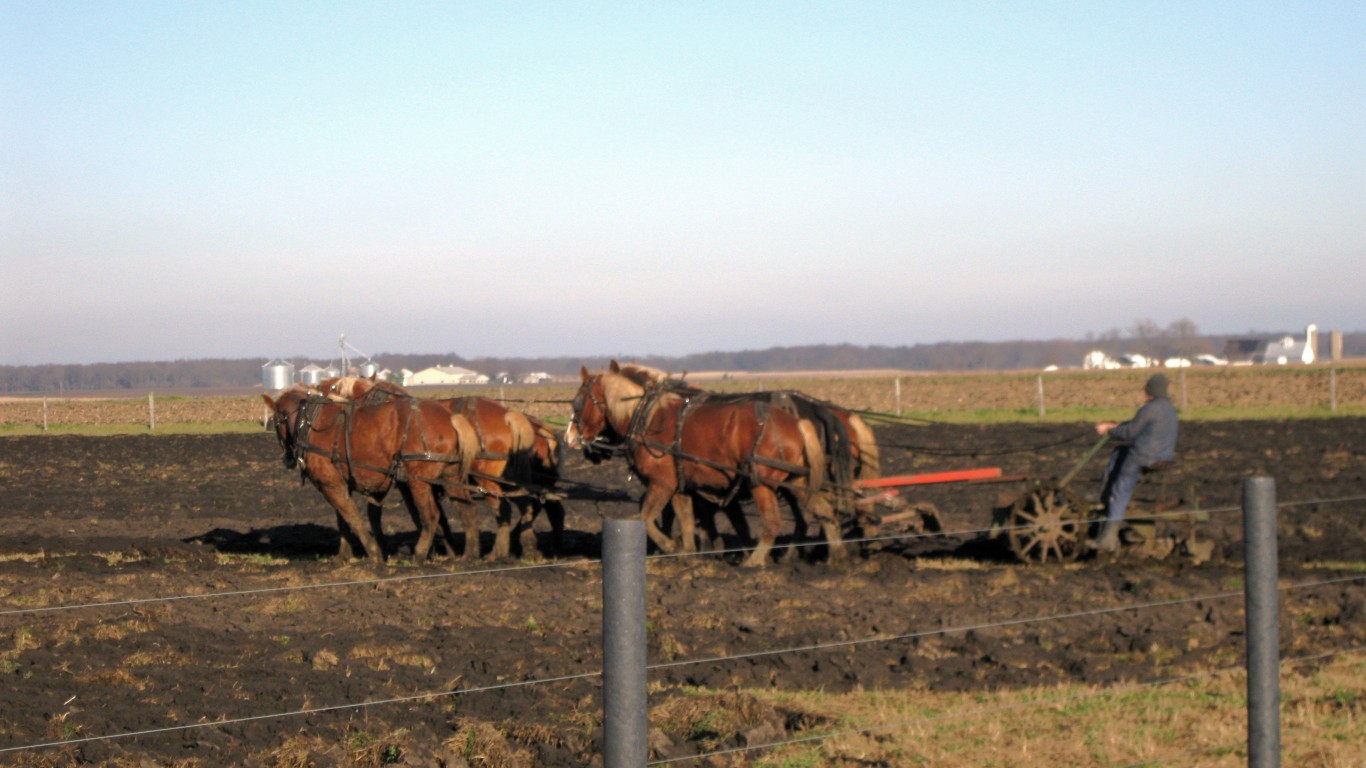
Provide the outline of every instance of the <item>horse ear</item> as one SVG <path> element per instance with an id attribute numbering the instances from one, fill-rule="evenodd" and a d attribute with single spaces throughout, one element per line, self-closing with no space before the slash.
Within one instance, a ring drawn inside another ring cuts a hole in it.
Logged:
<path id="1" fill-rule="evenodd" d="M 274 410 L 275 407 L 275 402 L 267 393 L 262 393 L 263 399 L 267 406 Z"/>
<path id="2" fill-rule="evenodd" d="M 585 366 L 581 366 L 581 380 L 586 383 L 592 378 Z"/>
<path id="3" fill-rule="evenodd" d="M 615 374 L 619 374 L 621 369 L 617 361 L 614 358 L 610 363 L 609 369 L 611 373 Z"/>
<path id="4" fill-rule="evenodd" d="M 376 371 L 369 377 L 369 381 L 373 382 L 377 382 L 377 378 L 378 372 Z"/>

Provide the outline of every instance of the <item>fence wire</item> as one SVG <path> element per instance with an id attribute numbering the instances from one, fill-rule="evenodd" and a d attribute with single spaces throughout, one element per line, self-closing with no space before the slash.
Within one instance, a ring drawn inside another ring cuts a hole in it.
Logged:
<path id="1" fill-rule="evenodd" d="M 813 743 L 844 736 L 861 735 L 898 728 L 941 722 L 947 719 L 968 719 L 1010 711 L 1050 706 L 1186 682 L 1195 682 L 1215 677 L 1247 672 L 1242 666 L 1225 668 L 1149 681 L 1108 686 L 1099 690 L 1044 697 L 1037 699 L 968 710 L 961 710 L 888 722 L 863 728 L 850 729 L 755 745 L 751 745 L 646 762 L 647 766 L 683 763 L 716 757 Z M 1341 649 L 1330 652 L 1282 660 L 1281 666 L 1363 653 L 1366 649 Z M 1156 760 L 1147 760 L 1117 768 L 1132 768 L 1154 764 Z"/>
<path id="2" fill-rule="evenodd" d="M 602 677 L 602 671 L 587 672 L 462 689 L 423 692 L 406 696 L 209 721 L 152 729 L 0 748 L 0 753 L 77 745 L 90 742 L 152 735 L 210 727 L 217 727 L 397 704 L 408 703 L 491 691 L 567 682 Z M 647 665 L 647 672 L 700 664 L 717 663 L 769 656 L 898 641 L 933 636 L 1071 619 L 1209 601 L 1243 596 L 1244 592 L 1238 591 L 1068 613 L 934 629 L 901 634 L 704 658 Z M 1280 586 L 1283 591 L 1361 581 L 1366 582 L 1366 574 L 1357 576 Z M 690 756 L 686 759 L 695 759 L 701 756 Z"/>

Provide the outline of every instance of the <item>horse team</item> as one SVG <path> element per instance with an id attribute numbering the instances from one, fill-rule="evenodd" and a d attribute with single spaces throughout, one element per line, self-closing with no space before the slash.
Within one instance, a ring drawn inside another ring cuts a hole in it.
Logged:
<path id="1" fill-rule="evenodd" d="M 738 504 L 749 499 L 759 514 L 759 535 L 744 564 L 758 567 L 768 561 L 782 524 L 780 502 L 788 503 L 797 522 L 797 539 L 804 541 L 808 520 L 819 523 L 831 562 L 843 558 L 842 530 L 846 524 L 869 524 L 854 484 L 878 475 L 878 450 L 872 431 L 856 413 L 793 391 L 723 395 L 704 392 L 649 367 L 613 363 L 593 374 L 584 367 L 563 442 L 545 422 L 484 397 L 420 399 L 393 384 L 352 377 L 326 380 L 314 388 L 298 385 L 273 397 L 264 394 L 287 467 L 299 469 L 335 509 L 341 538 L 339 558 L 362 554 L 379 563 L 385 558 L 380 513 L 387 493 L 397 486 L 419 532 L 414 557 L 427 559 L 439 533 L 450 553 L 458 550 L 438 498 L 444 497 L 457 509 L 464 533 L 463 557 L 470 559 L 480 556 L 477 504 L 486 501 L 498 524 L 491 558 L 510 557 L 515 536 L 525 557 L 540 557 L 532 524 L 543 510 L 550 522 L 555 549 L 562 544 L 565 510 L 556 491 L 561 445 L 580 449 L 595 463 L 621 452 L 644 487 L 640 512 L 651 540 L 664 552 L 696 550 L 698 530 L 716 542 L 715 514 L 727 513 L 737 534 L 748 537 L 748 525 Z M 667 507 L 672 510 L 680 528 L 678 541 L 657 524 Z M 367 501 L 364 518 L 351 498 L 358 491 Z"/>

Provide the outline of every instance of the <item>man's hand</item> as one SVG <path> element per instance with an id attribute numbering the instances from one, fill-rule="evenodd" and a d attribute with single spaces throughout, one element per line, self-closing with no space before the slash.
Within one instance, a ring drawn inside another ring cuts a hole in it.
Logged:
<path id="1" fill-rule="evenodd" d="M 1101 435 L 1107 434 L 1109 430 L 1118 425 L 1114 422 L 1105 422 L 1103 423 L 1099 423 L 1095 425 L 1096 432 Z"/>

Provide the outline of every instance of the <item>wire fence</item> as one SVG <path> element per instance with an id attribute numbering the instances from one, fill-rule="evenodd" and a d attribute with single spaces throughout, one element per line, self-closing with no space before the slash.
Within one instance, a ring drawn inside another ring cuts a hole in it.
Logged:
<path id="1" fill-rule="evenodd" d="M 647 665 L 646 672 L 659 672 L 695 665 L 713 665 L 770 657 L 864 646 L 898 644 L 932 636 L 974 632 L 1033 624 L 1047 624 L 1127 612 L 1158 611 L 1184 605 L 1231 600 L 1245 595 L 1244 590 L 1229 590 L 1160 600 L 1095 607 L 1061 613 L 958 624 L 735 653 L 665 661 Z M 0 753 L 23 752 L 182 731 L 339 712 L 599 678 L 601 669 L 488 685 L 421 691 L 406 695 L 178 724 L 157 728 L 28 743 L 0 748 Z M 530 572 L 551 569 L 598 567 L 600 559 L 580 560 L 324 582 L 308 584 L 221 590 L 207 593 L 140 597 L 94 602 L 0 609 L 0 616 L 11 617 L 196 600 L 245 598 L 306 590 L 337 589 Z M 896 720 L 860 729 L 841 729 L 801 737 L 652 761 L 650 765 L 672 764 L 826 740 L 844 735 L 894 729 L 942 718 L 970 718 L 1030 706 L 1046 706 L 1048 702 L 1032 701 L 950 713 L 938 717 Z M 1242 671 L 1230 668 L 1189 675 L 1176 676 L 1059 697 L 1063 699 L 1108 695 L 1130 688 L 1167 685 L 1186 680 Z M 1277 585 L 1281 593 L 1339 585 L 1366 584 L 1365 574 Z M 876 542 L 913 539 L 981 536 L 990 529 L 962 530 L 880 536 L 858 541 Z M 1364 502 L 1366 496 L 1306 499 L 1277 503 L 1277 509 Z M 653 561 L 745 553 L 750 548 L 733 548 L 718 552 L 661 554 L 648 558 Z M 1344 648 L 1337 651 L 1283 660 L 1287 664 L 1362 652 L 1361 648 Z M 1215 515 L 1236 511 L 1242 508 L 1233 506 L 1204 510 Z"/>
<path id="2" fill-rule="evenodd" d="M 1152 369 L 1135 370 L 966 373 L 908 373 L 904 375 L 859 377 L 768 377 L 704 382 L 709 388 L 721 392 L 750 388 L 800 389 L 817 398 L 845 404 L 852 409 L 895 417 L 907 414 L 949 414 L 961 411 L 1014 411 L 1040 415 L 1084 409 L 1133 409 L 1135 396 Z M 1366 406 L 1366 366 L 1351 364 L 1318 364 L 1289 366 L 1215 367 L 1169 371 L 1172 401 L 1185 411 L 1225 411 L 1249 408 L 1360 414 Z M 38 427 L 44 431 L 73 426 L 108 425 L 145 425 L 150 431 L 160 425 L 236 422 L 261 424 L 266 416 L 259 395 L 204 396 L 150 391 L 134 395 L 73 398 L 59 395 L 27 395 L 0 399 L 0 426 Z M 422 392 L 422 397 L 474 395 L 496 398 L 536 417 L 564 421 L 577 382 L 520 387 L 465 387 L 455 390 Z"/>

